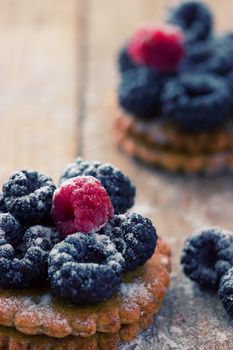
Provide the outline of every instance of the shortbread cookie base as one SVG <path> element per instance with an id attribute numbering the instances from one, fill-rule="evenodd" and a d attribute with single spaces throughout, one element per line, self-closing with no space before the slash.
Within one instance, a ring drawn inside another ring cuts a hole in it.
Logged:
<path id="1" fill-rule="evenodd" d="M 141 141 L 149 146 L 153 146 L 162 150 L 166 149 L 171 151 L 180 152 L 191 154 L 201 154 L 215 153 L 233 150 L 233 119 L 231 119 L 222 126 L 216 129 L 204 132 L 196 133 L 188 133 L 181 130 L 162 118 L 155 119 L 154 121 L 144 121 L 133 116 L 127 113 L 115 102 L 113 102 L 114 115 L 116 116 L 115 125 L 116 129 L 125 134 L 129 135 L 133 138 L 142 140 Z"/>
<path id="2" fill-rule="evenodd" d="M 117 134 L 117 141 L 121 149 L 122 149 L 128 154 L 148 164 L 156 167 L 161 168 L 174 172 L 197 173 L 216 173 L 224 171 L 233 171 L 233 151 L 229 151 L 210 155 L 190 155 L 162 150 L 150 147 L 143 143 L 139 140 L 131 137 L 127 135 L 123 135 Z"/>
<path id="3" fill-rule="evenodd" d="M 135 324 L 146 315 L 150 315 L 158 312 L 169 283 L 169 274 L 171 266 L 170 255 L 170 248 L 159 238 L 155 252 L 151 259 L 143 266 L 132 272 L 126 273 L 123 278 L 118 295 L 110 300 L 100 303 L 94 306 L 89 306 L 81 307 L 52 296 L 49 289 L 40 289 L 42 290 L 29 289 L 21 291 L 7 290 L 0 290 L 0 325 L 14 327 L 22 333 L 33 335 L 38 334 L 45 334 L 52 337 L 62 338 L 71 335 L 85 337 L 89 337 L 97 332 L 102 333 L 118 333 L 123 325 L 130 325 Z"/>
<path id="4" fill-rule="evenodd" d="M 65 350 L 116 350 L 119 343 L 131 341 L 132 339 L 136 337 L 139 332 L 149 327 L 153 321 L 153 314 L 143 315 L 137 323 L 129 325 L 123 325 L 119 332 L 115 333 L 97 333 L 89 337 L 71 336 L 62 339 L 54 338 L 43 335 L 27 335 L 19 332 L 13 328 L 0 326 L 0 349 L 3 350 Z"/>
<path id="5" fill-rule="evenodd" d="M 136 119 L 122 111 L 120 107 L 115 106 L 115 123 L 114 125 L 117 143 L 126 153 L 139 159 L 150 165 L 163 168 L 175 172 L 180 171 L 194 173 L 214 173 L 226 170 L 226 171 L 233 170 L 233 121 L 229 121 L 224 128 L 216 130 L 210 133 L 195 134 L 186 134 L 160 121 L 148 123 L 143 122 Z"/>

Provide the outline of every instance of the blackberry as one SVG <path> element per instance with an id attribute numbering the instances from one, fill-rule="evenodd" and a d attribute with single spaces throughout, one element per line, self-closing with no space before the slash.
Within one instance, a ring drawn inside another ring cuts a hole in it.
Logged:
<path id="1" fill-rule="evenodd" d="M 107 163 L 103 163 L 96 161 L 86 161 L 81 158 L 77 158 L 74 163 L 68 165 L 64 171 L 61 177 L 60 182 L 62 183 L 66 180 L 78 176 L 92 176 L 98 179 L 106 190 L 110 198 L 116 214 L 123 213 L 128 209 L 133 206 L 134 202 L 135 192 L 136 192 L 135 187 L 131 182 L 129 178 L 123 174 L 120 170 L 112 165 Z"/>
<path id="2" fill-rule="evenodd" d="M 160 109 L 160 102 L 161 80 L 160 74 L 156 72 L 151 69 L 144 67 L 140 67 L 136 69 L 132 69 L 128 71 L 123 75 L 122 80 L 119 86 L 118 93 L 118 97 L 119 103 L 123 109 L 132 114 L 136 117 L 141 118 L 149 119 L 155 117 L 159 113 Z"/>
<path id="3" fill-rule="evenodd" d="M 233 268 L 232 268 L 228 270 L 228 271 L 222 278 L 220 282 L 220 287 L 218 292 L 219 296 L 223 303 L 224 308 L 225 308 L 229 315 L 233 318 Z"/>
<path id="4" fill-rule="evenodd" d="M 152 222 L 148 219 L 138 214 L 132 213 L 127 213 L 122 215 L 116 215 L 102 228 L 101 233 L 109 237 L 115 245 L 117 249 L 122 255 L 125 260 L 124 268 L 124 272 L 133 270 L 139 266 L 143 265 L 153 254 L 156 246 L 157 238 L 156 230 L 153 226 Z"/>
<path id="5" fill-rule="evenodd" d="M 128 53 L 128 48 L 129 47 L 125 46 L 124 47 L 123 46 L 119 52 L 118 57 L 118 63 L 119 71 L 123 74 L 127 71 L 131 69 L 137 68 L 138 66 L 131 58 Z"/>
<path id="6" fill-rule="evenodd" d="M 183 66 L 185 70 L 189 70 L 193 72 L 193 70 L 212 73 L 225 77 L 227 74 L 233 70 L 233 59 L 232 61 L 233 53 L 233 42 L 228 36 L 224 36 L 209 40 L 208 42 L 195 44 L 190 47 L 187 52 L 187 56 Z"/>
<path id="7" fill-rule="evenodd" d="M 17 244 L 21 241 L 24 234 L 23 228 L 21 226 L 17 219 L 16 219 L 9 213 L 0 213 L 0 229 L 4 231 L 7 239 L 13 246 L 17 246 Z"/>
<path id="8" fill-rule="evenodd" d="M 209 228 L 199 231 L 187 239 L 184 247 L 181 262 L 183 265 L 184 273 L 191 279 L 198 283 L 202 287 L 213 289 L 217 289 L 218 287 L 220 278 L 233 266 L 233 236 L 230 232 L 222 230 L 216 226 L 212 228 Z"/>
<path id="9" fill-rule="evenodd" d="M 55 245 L 50 254 L 49 259 L 49 266 L 48 273 L 54 293 L 77 304 L 93 304 L 111 298 L 116 292 L 121 281 L 120 276 L 122 270 L 122 266 L 124 261 L 120 253 L 118 253 L 115 247 L 108 237 L 97 234 L 88 234 L 76 233 L 67 237 L 64 241 Z"/>
<path id="10" fill-rule="evenodd" d="M 231 94 L 233 94 L 233 69 L 232 72 L 229 74 L 228 75 L 226 79 L 227 79 L 226 81 L 229 88 Z"/>
<path id="11" fill-rule="evenodd" d="M 5 213 L 6 212 L 6 208 L 3 196 L 3 194 L 0 190 L 0 213 Z"/>
<path id="12" fill-rule="evenodd" d="M 183 1 L 177 7 L 171 8 L 168 19 L 168 22 L 179 26 L 183 30 L 186 37 L 187 43 L 192 44 L 201 41 L 206 40 L 210 36 L 212 32 L 213 22 L 212 15 L 208 7 L 200 1 Z"/>
<path id="13" fill-rule="evenodd" d="M 163 92 L 162 99 L 163 112 L 170 120 L 175 122 L 183 129 L 190 132 L 198 132 L 207 130 L 216 127 L 225 121 L 229 117 L 231 106 L 231 97 L 226 83 L 221 78 L 208 74 L 182 74 L 178 77 L 173 79 L 166 84 Z"/>
<path id="14" fill-rule="evenodd" d="M 210 45 L 212 46 L 209 58 L 207 62 L 207 71 L 211 72 L 218 75 L 223 76 L 223 77 L 233 70 L 233 59 L 232 61 L 233 53 L 233 47 L 232 43 L 229 38 L 228 39 L 225 35 L 224 37 L 220 37 L 213 40 L 212 40 Z"/>
<path id="15" fill-rule="evenodd" d="M 7 233 L 0 229 L 0 285 L 7 288 L 11 287 L 24 288 L 44 280 L 47 275 L 47 263 L 49 251 L 52 249 L 53 245 L 59 241 L 58 234 L 55 229 L 36 225 L 38 226 L 33 226 L 26 230 L 23 240 L 18 246 L 13 245 L 10 241 Z"/>
<path id="16" fill-rule="evenodd" d="M 50 177 L 42 173 L 32 170 L 21 170 L 13 173 L 8 180 L 3 186 L 3 196 L 7 211 L 8 211 L 18 219 L 21 223 L 25 225 L 41 223 L 50 216 L 50 213 L 52 205 L 52 198 L 56 187 Z"/>

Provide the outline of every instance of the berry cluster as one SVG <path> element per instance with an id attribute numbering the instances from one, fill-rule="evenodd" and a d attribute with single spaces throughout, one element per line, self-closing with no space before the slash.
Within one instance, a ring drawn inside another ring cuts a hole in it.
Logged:
<path id="1" fill-rule="evenodd" d="M 7 287 L 25 288 L 44 281 L 48 278 L 52 289 L 55 294 L 78 304 L 92 304 L 110 298 L 116 293 L 121 281 L 122 272 L 133 270 L 144 263 L 153 255 L 157 240 L 157 235 L 151 221 L 140 215 L 125 211 L 134 204 L 135 188 L 127 176 L 110 164 L 103 164 L 99 162 L 88 162 L 80 158 L 67 167 L 61 178 L 61 185 L 57 190 L 51 178 L 46 175 L 32 170 L 23 170 L 13 173 L 3 186 L 3 190 L 0 196 L 0 287 Z M 44 222 L 50 222 L 50 226 L 45 226 Z"/>
<path id="2" fill-rule="evenodd" d="M 75 162 L 67 165 L 61 177 L 60 181 L 62 184 L 65 180 L 79 176 L 92 176 L 99 180 L 107 192 L 110 198 L 116 214 L 124 213 L 133 206 L 134 202 L 135 192 L 136 192 L 135 187 L 127 176 L 122 173 L 119 169 L 108 163 L 102 163 L 98 161 L 85 161 L 80 157 L 75 160 Z"/>
<path id="3" fill-rule="evenodd" d="M 121 50 L 118 57 L 118 64 L 121 75 L 121 80 L 118 92 L 118 102 L 124 110 L 135 117 L 145 119 L 165 118 L 186 132 L 200 132 L 215 128 L 222 124 L 230 117 L 233 107 L 231 95 L 233 90 L 233 46 L 232 33 L 215 37 L 213 31 L 213 20 L 212 15 L 208 7 L 200 1 L 182 1 L 181 3 L 170 9 L 167 19 L 168 25 L 145 26 L 138 30 Z"/>
<path id="4" fill-rule="evenodd" d="M 133 205 L 135 189 L 128 178 L 120 171 L 111 165 L 98 162 L 88 162 L 78 157 L 74 164 L 69 164 L 61 178 L 61 186 L 55 191 L 52 210 L 52 216 L 57 227 L 65 239 L 52 249 L 49 259 L 49 276 L 54 293 L 75 303 L 95 303 L 110 298 L 116 291 L 121 281 L 122 272 L 133 270 L 142 265 L 153 255 L 157 240 L 157 235 L 151 221 L 138 214 L 130 213 L 125 213 L 126 209 Z M 113 206 L 116 214 L 114 215 Z"/>
<path id="5" fill-rule="evenodd" d="M 185 243 L 181 260 L 184 272 L 189 278 L 198 283 L 201 287 L 215 290 L 219 290 L 219 294 L 224 306 L 231 316 L 233 316 L 233 309 L 232 305 L 233 297 L 233 233 L 221 229 L 217 227 L 209 228 L 197 232 L 187 239 Z"/>

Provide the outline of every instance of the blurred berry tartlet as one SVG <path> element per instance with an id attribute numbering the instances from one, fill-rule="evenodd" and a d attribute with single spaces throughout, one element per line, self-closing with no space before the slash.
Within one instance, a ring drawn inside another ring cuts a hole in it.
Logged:
<path id="1" fill-rule="evenodd" d="M 116 139 L 120 147 L 129 154 L 138 158 L 151 165 L 173 171 L 181 171 L 193 173 L 215 173 L 219 171 L 232 170 L 233 166 L 233 100 L 232 96 L 233 88 L 233 35 L 229 33 L 216 35 L 213 30 L 213 19 L 209 8 L 203 3 L 199 1 L 183 1 L 178 5 L 170 9 L 167 16 L 166 23 L 161 25 L 149 25 L 139 28 L 118 53 L 118 62 L 120 81 L 116 98 L 114 103 Z"/>
<path id="2" fill-rule="evenodd" d="M 141 215 L 126 211 L 134 205 L 135 188 L 128 177 L 112 165 L 98 162 L 89 162 L 79 158 L 73 163 L 68 165 L 61 176 L 60 185 L 57 189 L 51 178 L 46 175 L 33 170 L 22 170 L 14 172 L 3 185 L 0 197 L 0 344 L 4 349 L 11 343 L 11 349 L 18 350 L 24 348 L 43 348 L 43 344 L 52 349 L 74 349 L 103 350 L 116 349 L 119 340 L 131 340 L 140 330 L 149 326 L 160 307 L 169 284 L 171 264 L 169 247 L 159 238 L 151 221 Z M 58 342 L 55 338 L 65 338 Z"/>

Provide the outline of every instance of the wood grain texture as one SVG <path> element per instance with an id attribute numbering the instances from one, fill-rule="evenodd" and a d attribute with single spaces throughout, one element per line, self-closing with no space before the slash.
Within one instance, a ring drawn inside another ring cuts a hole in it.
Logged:
<path id="1" fill-rule="evenodd" d="M 194 230 L 207 225 L 218 225 L 233 230 L 233 194 L 232 190 L 233 180 L 230 176 L 218 176 L 210 178 L 202 178 L 187 176 L 174 176 L 153 170 L 131 159 L 117 150 L 113 139 L 111 110 L 108 105 L 108 101 L 118 81 L 115 62 L 116 51 L 139 24 L 148 21 L 161 21 L 169 1 L 133 0 L 120 0 L 116 1 L 100 0 L 89 0 L 88 23 L 88 49 L 85 115 L 83 126 L 83 141 L 81 155 L 88 159 L 98 159 L 111 162 L 118 166 L 133 179 L 137 187 L 137 198 L 134 210 L 151 218 L 158 229 L 159 234 L 166 238 L 173 250 L 173 277 L 171 287 L 160 314 L 156 319 L 153 326 L 145 334 L 129 344 L 121 347 L 125 350 L 133 349 L 154 350 L 204 350 L 211 349 L 231 350 L 233 346 L 230 340 L 233 334 L 233 327 L 217 296 L 202 292 L 191 282 L 182 273 L 179 261 L 184 239 Z M 224 1 L 224 6 L 220 6 L 219 2 L 213 0 L 208 2 L 215 12 L 217 25 L 220 30 L 233 28 L 231 18 L 233 7 L 232 0 Z"/>
<path id="2" fill-rule="evenodd" d="M 0 2 L 0 49 L 1 53 L 0 62 L 0 117 L 1 121 L 0 136 L 0 159 L 1 163 L 0 180 L 6 179 L 11 171 L 21 168 L 35 168 L 46 172 L 55 178 L 66 162 L 74 157 L 76 149 L 77 118 L 77 106 L 79 55 L 79 40 L 83 35 L 81 26 L 82 22 L 79 14 L 83 3 L 72 0 L 67 1 L 61 0 L 38 0 L 34 1 L 28 0 L 21 1 L 14 0 Z"/>

